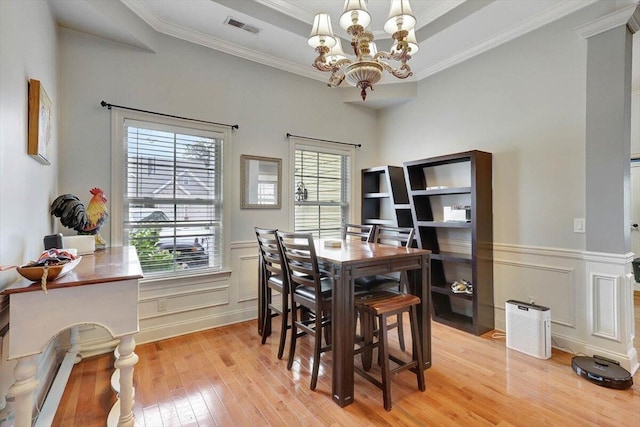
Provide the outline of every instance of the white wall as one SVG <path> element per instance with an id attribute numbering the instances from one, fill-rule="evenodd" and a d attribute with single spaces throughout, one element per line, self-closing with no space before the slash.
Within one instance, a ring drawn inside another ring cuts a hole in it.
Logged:
<path id="1" fill-rule="evenodd" d="M 106 197 L 114 197 L 109 190 L 110 112 L 98 105 L 102 99 L 110 103 L 222 123 L 239 124 L 239 130 L 233 132 L 233 142 L 226 149 L 232 149 L 232 173 L 235 191 L 224 200 L 232 204 L 231 241 L 254 240 L 253 225 L 288 228 L 287 217 L 292 208 L 293 186 L 289 179 L 289 144 L 285 133 L 364 144 L 356 152 L 355 177 L 359 184 L 359 169 L 374 163 L 377 155 L 376 126 L 376 112 L 365 108 L 341 104 L 340 93 L 328 89 L 324 83 L 310 80 L 159 34 L 156 54 L 66 30 L 60 30 L 60 90 L 62 97 L 64 121 L 60 130 L 61 147 L 65 154 L 61 161 L 59 184 L 61 192 L 68 192 L 87 197 L 90 186 L 100 186 L 106 189 Z M 239 157 L 242 153 L 283 158 L 283 202 L 281 210 L 239 210 Z M 107 224 L 103 237 L 110 236 Z"/>
<path id="2" fill-rule="evenodd" d="M 0 258 L 2 265 L 19 264 L 39 255 L 43 245 L 42 238 L 52 230 L 48 206 L 56 192 L 56 182 L 58 143 L 56 121 L 59 111 L 56 60 L 57 38 L 55 25 L 46 2 L 4 2 L 0 3 L 0 147 Z M 40 80 L 53 104 L 53 147 L 50 166 L 44 166 L 27 155 L 27 92 L 29 79 Z M 18 274 L 4 273 L 0 276 L 0 289 L 16 279 Z"/>
<path id="3" fill-rule="evenodd" d="M 382 116 L 381 158 L 393 163 L 473 149 L 493 152 L 494 241 L 502 243 L 583 249 L 585 244 L 584 235 L 573 233 L 573 217 L 585 217 L 585 155 L 584 140 L 585 112 L 586 42 L 573 32 L 571 23 L 564 20 L 511 42 L 419 82 L 417 99 L 399 108 L 390 110 Z"/>
<path id="4" fill-rule="evenodd" d="M 59 87 L 63 120 L 60 124 L 60 144 L 63 155 L 60 160 L 59 191 L 74 193 L 87 200 L 89 188 L 96 186 L 104 188 L 108 198 L 118 197 L 110 191 L 110 112 L 99 105 L 101 99 L 114 104 L 210 121 L 239 125 L 239 130 L 233 130 L 231 143 L 224 148 L 231 150 L 232 162 L 224 166 L 231 169 L 232 191 L 225 195 L 225 203 L 231 204 L 230 255 L 226 263 L 232 274 L 160 283 L 142 283 L 140 291 L 140 331 L 135 341 L 144 342 L 257 317 L 257 248 L 253 227 L 257 225 L 288 229 L 293 197 L 293 184 L 290 180 L 289 144 L 285 133 L 363 144 L 356 152 L 354 174 L 357 195 L 360 190 L 360 169 L 376 164 L 378 151 L 376 129 L 377 111 L 341 103 L 341 93 L 328 89 L 325 83 L 300 77 L 159 34 L 152 44 L 158 47 L 155 53 L 60 28 Z M 240 210 L 239 161 L 241 153 L 283 158 L 283 189 L 282 210 Z M 101 328 L 86 327 L 80 332 L 84 356 L 103 351 L 98 344 L 107 337 Z M 353 216 L 356 221 L 360 216 L 360 203 L 355 203 Z M 110 228 L 108 222 L 101 235 L 109 240 Z M 65 235 L 74 233 L 58 226 Z"/>
<path id="5" fill-rule="evenodd" d="M 57 36 L 55 24 L 46 1 L 0 1 L 0 265 L 17 265 L 38 257 L 43 248 L 43 236 L 51 233 L 52 229 L 48 207 L 50 202 L 56 194 L 56 173 L 58 169 L 58 143 L 56 122 L 59 118 L 59 102 L 57 86 Z M 27 155 L 27 100 L 29 79 L 40 80 L 53 104 L 53 147 L 50 158 L 52 165 L 44 166 Z M 12 369 L 13 364 L 4 362 L 8 354 L 0 354 L 0 407 L 4 406 L 4 397 L 8 387 L 13 380 Z M 14 270 L 0 273 L 0 290 L 19 279 L 19 275 Z M 5 297 L 0 296 L 0 330 L 8 323 L 8 304 Z"/>

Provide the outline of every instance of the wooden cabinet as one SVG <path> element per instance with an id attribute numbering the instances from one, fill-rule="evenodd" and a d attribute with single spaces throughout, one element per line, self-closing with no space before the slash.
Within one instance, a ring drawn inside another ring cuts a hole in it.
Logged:
<path id="1" fill-rule="evenodd" d="M 403 164 L 413 222 L 416 229 L 416 240 L 418 247 L 431 250 L 431 278 L 432 316 L 434 320 L 477 335 L 482 334 L 494 328 L 493 280 L 492 184 L 492 153 L 474 150 L 466 152 L 407 162 Z M 468 293 L 455 293 L 452 289 L 453 282 L 463 280 L 472 283 L 473 291 Z M 457 215 L 445 217 L 445 212 L 450 213 L 452 207 Z"/>
<path id="2" fill-rule="evenodd" d="M 362 170 L 362 224 L 383 225 L 401 227 L 412 227 L 413 223 L 405 179 L 402 167 L 394 166 L 380 166 Z"/>

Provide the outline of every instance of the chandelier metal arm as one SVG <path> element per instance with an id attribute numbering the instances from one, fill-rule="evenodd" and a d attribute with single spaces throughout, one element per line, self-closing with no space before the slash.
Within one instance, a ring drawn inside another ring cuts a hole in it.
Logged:
<path id="1" fill-rule="evenodd" d="M 336 87 L 340 85 L 345 78 L 344 67 L 354 62 L 347 58 L 345 58 L 340 60 L 333 64 L 332 73 L 327 84 L 330 87 Z"/>
<path id="2" fill-rule="evenodd" d="M 314 49 L 318 52 L 318 56 L 314 59 L 313 67 L 320 71 L 327 72 L 333 72 L 334 75 L 340 68 L 353 62 L 351 59 L 345 58 L 339 60 L 335 62 L 328 62 L 326 56 L 329 51 L 329 49 L 323 46 Z"/>
<path id="3" fill-rule="evenodd" d="M 406 45 L 404 45 L 401 51 L 395 54 L 389 52 L 381 51 L 376 54 L 373 59 L 377 62 L 388 72 L 394 76 L 401 79 L 405 79 L 413 75 L 410 67 L 406 62 L 411 58 Z M 401 66 L 398 68 L 394 68 L 380 58 L 401 61 Z"/>
<path id="4" fill-rule="evenodd" d="M 407 63 L 403 62 L 399 68 L 394 68 L 387 63 L 383 61 L 377 61 L 383 68 L 383 69 L 391 74 L 397 78 L 401 79 L 405 79 L 413 75 L 410 67 Z"/>

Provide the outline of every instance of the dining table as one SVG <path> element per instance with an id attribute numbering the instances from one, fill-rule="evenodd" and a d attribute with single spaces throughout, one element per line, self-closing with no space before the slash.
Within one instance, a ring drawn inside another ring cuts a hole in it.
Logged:
<path id="1" fill-rule="evenodd" d="M 314 243 L 317 257 L 323 271 L 330 275 L 333 281 L 332 312 L 332 398 L 341 408 L 354 402 L 354 350 L 355 332 L 354 300 L 355 278 L 406 271 L 409 283 L 409 292 L 420 297 L 421 302 L 418 308 L 418 319 L 424 365 L 423 370 L 431 366 L 431 340 L 429 275 L 430 261 L 430 251 L 416 248 L 408 248 L 368 242 L 354 239 L 316 239 Z"/>

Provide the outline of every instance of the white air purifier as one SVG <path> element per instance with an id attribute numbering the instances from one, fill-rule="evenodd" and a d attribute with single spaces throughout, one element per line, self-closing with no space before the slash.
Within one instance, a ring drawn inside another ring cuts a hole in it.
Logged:
<path id="1" fill-rule="evenodd" d="M 550 308 L 513 300 L 509 300 L 505 302 L 506 320 L 506 344 L 507 348 L 513 349 L 538 358 L 547 359 L 551 357 L 551 353 Z"/>

